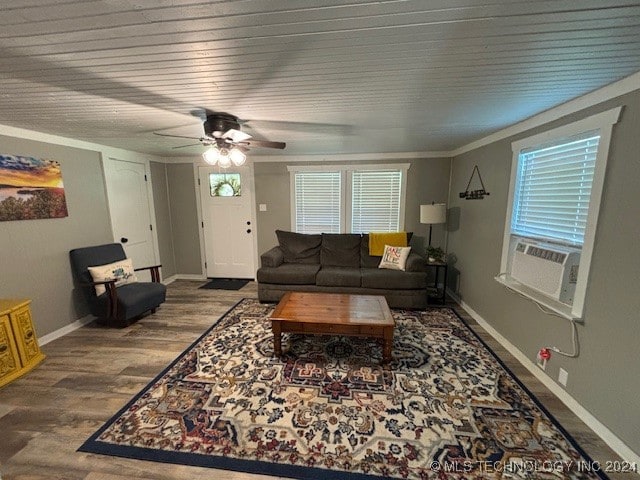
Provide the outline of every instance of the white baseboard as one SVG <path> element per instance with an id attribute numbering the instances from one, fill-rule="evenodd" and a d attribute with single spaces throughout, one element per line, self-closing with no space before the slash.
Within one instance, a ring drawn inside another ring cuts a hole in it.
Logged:
<path id="1" fill-rule="evenodd" d="M 178 279 L 177 276 L 178 275 L 172 275 L 172 276 L 165 278 L 162 279 L 161 283 L 165 284 L 163 285 L 168 285 L 172 283 Z"/>
<path id="2" fill-rule="evenodd" d="M 206 281 L 207 277 L 202 275 L 196 274 L 176 274 L 162 280 L 162 284 L 168 285 L 178 280 L 204 281 Z"/>
<path id="3" fill-rule="evenodd" d="M 41 337 L 38 340 L 39 345 L 44 345 L 73 331 L 78 329 L 87 324 L 92 322 L 95 318 L 94 316 L 89 314 L 79 319 L 72 323 L 52 332 Z"/>
<path id="4" fill-rule="evenodd" d="M 189 280 L 206 281 L 207 279 L 208 278 L 204 275 L 200 274 L 176 274 L 175 277 L 176 280 Z"/>
<path id="5" fill-rule="evenodd" d="M 457 303 L 488 333 L 510 353 L 557 397 L 578 417 L 590 428 L 611 448 L 626 461 L 640 465 L 640 455 L 636 453 L 570 395 L 533 363 L 529 358 L 507 339 L 503 336 L 475 311 L 448 288 L 447 293 Z"/>

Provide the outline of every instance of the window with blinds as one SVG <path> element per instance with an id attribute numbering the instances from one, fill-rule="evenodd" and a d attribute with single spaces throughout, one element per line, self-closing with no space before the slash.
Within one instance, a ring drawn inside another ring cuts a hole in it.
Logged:
<path id="1" fill-rule="evenodd" d="M 351 233 L 382 232 L 395 232 L 400 230 L 401 193 L 402 181 L 402 172 L 398 170 L 378 171 L 371 170 L 353 171 L 351 179 L 352 190 L 351 199 Z"/>
<path id="2" fill-rule="evenodd" d="M 345 233 L 394 232 L 404 229 L 404 208 L 406 184 L 406 174 L 410 164 L 382 164 L 380 165 L 348 165 L 330 166 L 289 166 L 291 189 L 291 205 L 292 229 L 300 233 Z"/>
<path id="3" fill-rule="evenodd" d="M 545 240 L 550 240 L 574 246 L 583 246 L 592 186 L 600 137 L 599 133 L 593 131 L 581 135 L 546 145 L 522 150 L 519 154 L 510 232 L 517 235 Z"/>
<path id="4" fill-rule="evenodd" d="M 500 269 L 495 281 L 543 306 L 542 310 L 572 320 L 583 317 L 596 231 L 613 128 L 620 118 L 622 107 L 619 106 L 512 142 L 512 163 L 509 191 L 509 207 L 506 212 Z M 553 294 L 539 289 L 539 284 L 526 279 L 555 283 L 557 288 Z M 571 305 L 559 298 L 574 288 Z M 516 257 L 517 276 L 513 275 Z M 535 244 L 531 246 L 523 248 L 524 243 Z M 562 258 L 566 261 L 561 264 L 556 262 Z M 527 261 L 521 254 L 526 252 Z"/>
<path id="5" fill-rule="evenodd" d="M 341 199 L 342 177 L 341 172 L 321 171 L 314 171 L 304 172 L 300 171 L 294 173 L 295 207 L 295 231 L 301 233 L 340 233 L 341 227 Z"/>

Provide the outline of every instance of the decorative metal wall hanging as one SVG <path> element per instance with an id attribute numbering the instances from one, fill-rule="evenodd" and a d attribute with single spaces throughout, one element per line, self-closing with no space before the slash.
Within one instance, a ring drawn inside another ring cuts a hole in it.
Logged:
<path id="1" fill-rule="evenodd" d="M 460 198 L 463 198 L 467 200 L 482 199 L 486 195 L 491 195 L 485 189 L 479 169 L 477 165 L 475 165 L 468 183 L 465 191 L 459 193 Z M 473 178 L 476 171 L 478 176 L 481 188 L 476 190 L 469 190 Z"/>

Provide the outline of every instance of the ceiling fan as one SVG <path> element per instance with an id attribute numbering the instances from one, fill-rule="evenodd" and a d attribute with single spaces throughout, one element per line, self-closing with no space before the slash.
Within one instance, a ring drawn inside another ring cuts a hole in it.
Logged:
<path id="1" fill-rule="evenodd" d="M 232 165 L 240 166 L 246 162 L 246 152 L 252 147 L 260 147 L 280 149 L 285 149 L 287 143 L 255 139 L 247 133 L 241 131 L 242 121 L 235 116 L 227 113 L 206 111 L 206 116 L 203 122 L 204 136 L 198 137 L 165 134 L 154 132 L 155 135 L 167 137 L 182 138 L 197 140 L 203 145 L 211 147 L 203 153 L 203 160 L 212 165 L 218 165 L 223 168 L 227 168 Z M 179 146 L 173 148 L 182 148 L 199 144 L 192 144 Z"/>

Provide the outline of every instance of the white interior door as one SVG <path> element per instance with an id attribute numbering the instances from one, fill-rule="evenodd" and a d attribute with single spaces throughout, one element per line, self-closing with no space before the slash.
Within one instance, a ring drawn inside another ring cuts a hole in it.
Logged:
<path id="1" fill-rule="evenodd" d="M 132 259 L 135 268 L 156 265 L 156 259 L 152 227 L 150 203 L 147 187 L 146 165 L 142 163 L 125 161 L 108 158 L 105 164 L 105 174 L 111 219 L 115 241 L 122 243 L 127 257 Z M 137 272 L 137 276 L 144 281 L 151 281 L 149 271 Z"/>
<path id="2" fill-rule="evenodd" d="M 207 277 L 236 278 L 244 278 L 253 279 L 255 274 L 254 255 L 254 229 L 252 214 L 253 201 L 251 183 L 250 166 L 221 169 L 214 167 L 199 167 L 199 178 L 203 225 Z"/>

